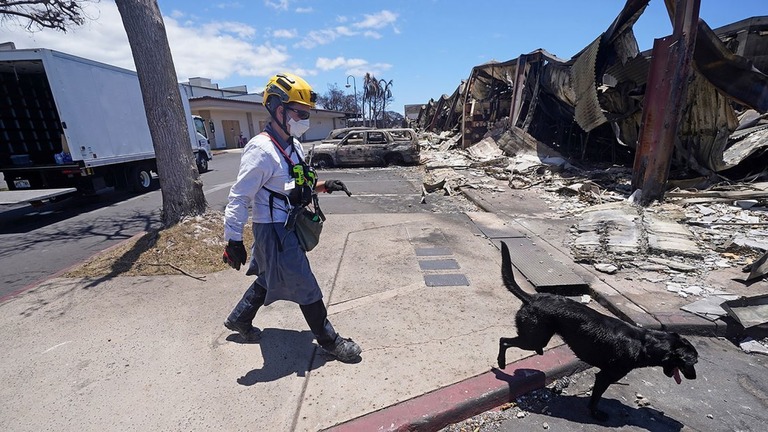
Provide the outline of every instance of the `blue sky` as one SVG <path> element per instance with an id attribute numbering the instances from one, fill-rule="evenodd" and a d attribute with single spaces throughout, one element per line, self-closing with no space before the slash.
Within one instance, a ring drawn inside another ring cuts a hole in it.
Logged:
<path id="1" fill-rule="evenodd" d="M 223 87 L 246 85 L 250 92 L 260 92 L 269 76 L 280 71 L 290 71 L 302 75 L 320 94 L 327 93 L 329 84 L 336 84 L 344 91 L 346 82 L 354 83 L 361 95 L 362 77 L 368 71 L 379 79 L 392 80 L 393 102 L 388 109 L 402 113 L 405 104 L 421 104 L 453 92 L 474 66 L 493 60 L 506 61 L 540 48 L 567 60 L 605 31 L 624 5 L 622 0 L 502 0 L 495 1 L 425 0 L 354 1 L 324 0 L 247 0 L 233 1 L 159 0 L 169 38 L 179 81 L 185 81 L 190 77 L 208 77 Z M 92 21 L 66 33 L 45 30 L 31 33 L 12 21 L 0 22 L 0 41 L 13 41 L 18 48 L 40 47 L 54 49 L 134 70 L 131 53 L 115 3 L 110 0 L 102 0 L 86 10 Z M 768 15 L 768 0 L 701 0 L 700 16 L 713 28 L 753 16 Z M 654 39 L 670 35 L 672 27 L 662 0 L 652 0 L 634 28 L 641 49 L 651 49 Z"/>

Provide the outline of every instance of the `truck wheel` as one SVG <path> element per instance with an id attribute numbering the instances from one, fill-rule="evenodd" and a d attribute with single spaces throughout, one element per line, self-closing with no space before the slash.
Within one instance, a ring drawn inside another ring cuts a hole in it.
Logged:
<path id="1" fill-rule="evenodd" d="M 196 162 L 199 173 L 201 174 L 208 171 L 208 161 L 205 155 L 201 153 L 198 153 L 197 156 Z"/>
<path id="2" fill-rule="evenodd" d="M 135 192 L 142 193 L 150 190 L 152 183 L 152 178 L 150 168 L 145 165 L 138 165 L 130 168 L 129 181 L 130 187 Z"/>
<path id="3" fill-rule="evenodd" d="M 333 167 L 333 163 L 330 157 L 325 155 L 320 155 L 315 157 L 312 161 L 312 165 L 317 168 L 320 169 L 325 169 Z"/>

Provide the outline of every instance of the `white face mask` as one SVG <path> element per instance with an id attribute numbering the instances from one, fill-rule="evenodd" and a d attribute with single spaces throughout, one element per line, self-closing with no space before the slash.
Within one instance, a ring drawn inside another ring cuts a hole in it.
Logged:
<path id="1" fill-rule="evenodd" d="M 310 124 L 309 119 L 305 120 L 301 120 L 297 121 L 291 118 L 288 121 L 288 127 L 291 135 L 297 138 L 299 138 L 310 128 Z"/>

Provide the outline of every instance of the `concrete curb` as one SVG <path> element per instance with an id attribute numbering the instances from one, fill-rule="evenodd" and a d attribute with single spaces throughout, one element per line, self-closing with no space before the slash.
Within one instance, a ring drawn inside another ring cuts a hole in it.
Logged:
<path id="1" fill-rule="evenodd" d="M 504 371 L 494 368 L 486 373 L 380 410 L 325 430 L 329 432 L 386 431 L 398 432 L 411 431 L 437 431 L 446 426 L 498 407 L 526 393 L 543 387 L 561 377 L 568 376 L 588 368 L 586 364 L 577 359 L 567 345 L 561 345 L 545 352 L 542 356 L 535 355 L 507 365 Z M 506 371 L 515 371 L 510 376 Z"/>

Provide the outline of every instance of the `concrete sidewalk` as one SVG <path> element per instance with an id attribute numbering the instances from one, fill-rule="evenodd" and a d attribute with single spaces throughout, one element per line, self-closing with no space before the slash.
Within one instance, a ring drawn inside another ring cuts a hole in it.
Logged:
<path id="1" fill-rule="evenodd" d="M 573 262 L 554 239 L 566 235 L 561 222 L 539 218 L 534 208 L 527 220 L 511 214 L 517 204 L 515 196 L 499 198 L 483 191 L 469 197 L 494 213 L 434 214 L 330 215 L 321 244 L 308 255 L 329 306 L 329 318 L 341 335 L 355 339 L 363 348 L 361 363 L 345 364 L 324 357 L 316 346 L 297 305 L 281 301 L 259 311 L 255 324 L 264 330 L 260 344 L 244 344 L 221 324 L 252 279 L 232 270 L 207 275 L 204 281 L 185 276 L 122 277 L 100 280 L 53 279 L 0 304 L 2 342 L 0 429 L 9 431 L 184 430 L 344 431 L 391 430 L 434 430 L 494 407 L 584 366 L 556 339 L 543 356 L 510 348 L 508 355 L 509 366 L 502 371 L 494 369 L 499 337 L 514 335 L 514 313 L 521 303 L 501 286 L 499 248 L 477 228 L 477 220 L 503 234 L 505 229 L 522 230 L 556 258 L 575 268 L 608 308 L 642 323 L 660 324 L 641 301 L 658 302 L 638 294 L 636 302 Z M 671 320 L 684 320 L 669 307 Z M 716 325 L 707 325 L 705 331 L 716 331 Z"/>

